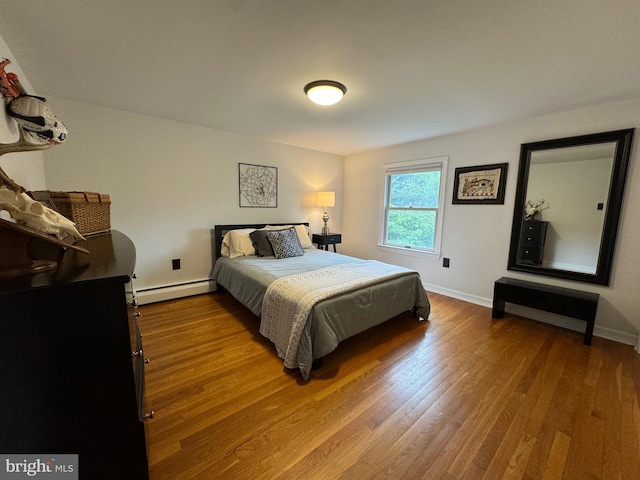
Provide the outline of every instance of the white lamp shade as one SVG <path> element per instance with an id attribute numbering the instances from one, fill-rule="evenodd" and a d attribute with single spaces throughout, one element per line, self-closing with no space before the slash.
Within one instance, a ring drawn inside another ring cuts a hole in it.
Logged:
<path id="1" fill-rule="evenodd" d="M 317 192 L 317 206 L 328 207 L 335 207 L 335 192 Z"/>
<path id="2" fill-rule="evenodd" d="M 338 82 L 327 80 L 322 80 L 318 81 L 312 82 L 305 86 L 304 90 L 310 100 L 317 104 L 325 106 L 334 104 L 340 101 L 346 92 L 346 87 L 342 84 Z"/>

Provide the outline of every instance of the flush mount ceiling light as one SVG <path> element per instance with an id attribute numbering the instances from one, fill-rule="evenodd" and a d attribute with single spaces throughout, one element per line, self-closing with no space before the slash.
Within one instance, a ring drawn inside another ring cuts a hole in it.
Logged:
<path id="1" fill-rule="evenodd" d="M 304 91 L 312 102 L 321 105 L 332 105 L 340 101 L 346 92 L 347 90 L 345 86 L 339 82 L 328 80 L 318 80 L 320 81 L 315 81 L 308 84 L 304 87 Z"/>

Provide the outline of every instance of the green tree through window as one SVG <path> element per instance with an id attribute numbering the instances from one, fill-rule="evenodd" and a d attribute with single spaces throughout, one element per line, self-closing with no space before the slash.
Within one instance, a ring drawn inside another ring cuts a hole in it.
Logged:
<path id="1" fill-rule="evenodd" d="M 426 161 L 422 163 L 400 166 L 388 165 L 385 171 L 385 228 L 384 245 L 407 247 L 425 250 L 433 252 L 436 248 L 440 210 L 442 163 L 431 164 Z"/>

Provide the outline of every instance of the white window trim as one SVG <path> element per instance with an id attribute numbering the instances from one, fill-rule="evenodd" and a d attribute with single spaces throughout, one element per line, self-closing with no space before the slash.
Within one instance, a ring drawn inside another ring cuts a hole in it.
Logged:
<path id="1" fill-rule="evenodd" d="M 441 252 L 444 214 L 447 170 L 448 162 L 448 156 L 442 156 L 402 162 L 383 164 L 381 168 L 381 174 L 382 194 L 380 199 L 379 218 L 379 231 L 377 247 L 379 251 L 396 254 L 400 254 L 417 257 L 430 259 L 439 261 L 441 257 Z M 434 240 L 434 251 L 427 251 L 416 248 L 384 245 L 385 231 L 385 204 L 387 196 L 387 187 L 386 177 L 388 173 L 393 173 L 393 171 L 410 170 L 416 167 L 440 167 L 441 173 L 439 199 L 439 213 L 436 219 L 436 234 Z"/>

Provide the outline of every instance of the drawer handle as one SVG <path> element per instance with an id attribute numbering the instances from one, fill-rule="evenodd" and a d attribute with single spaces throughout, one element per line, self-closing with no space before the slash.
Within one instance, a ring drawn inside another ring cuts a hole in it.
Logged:
<path id="1" fill-rule="evenodd" d="M 132 357 L 142 357 L 143 353 L 143 350 L 142 349 L 132 352 Z"/>
<path id="2" fill-rule="evenodd" d="M 154 418 L 155 412 L 154 410 L 151 411 L 142 415 L 142 418 L 143 420 L 152 419 Z"/>
<path id="3" fill-rule="evenodd" d="M 141 312 L 137 311 L 133 313 L 133 316 L 138 317 L 142 316 L 141 315 Z"/>
<path id="4" fill-rule="evenodd" d="M 151 359 L 148 358 L 144 359 L 144 363 L 147 364 L 151 363 L 150 362 L 150 360 Z"/>

